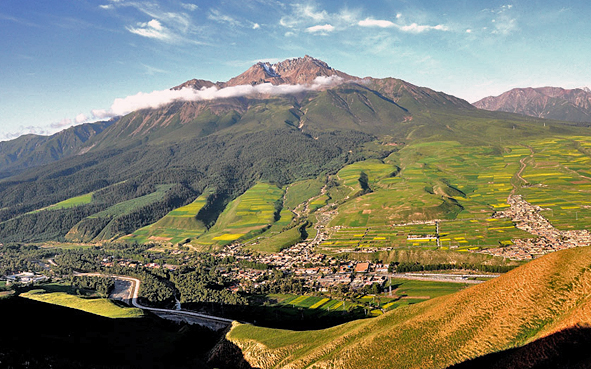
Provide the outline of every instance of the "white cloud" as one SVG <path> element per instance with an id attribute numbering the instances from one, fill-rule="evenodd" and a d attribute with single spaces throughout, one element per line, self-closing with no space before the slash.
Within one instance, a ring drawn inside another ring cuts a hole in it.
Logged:
<path id="1" fill-rule="evenodd" d="M 148 26 L 156 30 L 161 31 L 163 30 L 162 24 L 157 20 L 155 19 L 153 19 L 147 23 Z"/>
<path id="2" fill-rule="evenodd" d="M 160 22 L 156 19 L 152 19 L 151 21 L 143 23 L 137 23 L 137 27 L 125 27 L 130 32 L 148 38 L 152 38 L 164 41 L 172 41 L 173 38 L 166 28 L 164 28 Z"/>
<path id="3" fill-rule="evenodd" d="M 291 13 L 282 17 L 279 22 L 280 25 L 287 28 L 309 28 L 321 23 L 331 24 L 336 29 L 343 29 L 348 27 L 357 23 L 358 15 L 359 11 L 344 8 L 336 13 L 330 13 L 325 10 L 319 10 L 315 4 L 307 3 L 309 4 L 293 4 Z"/>
<path id="4" fill-rule="evenodd" d="M 360 20 L 357 24 L 362 27 L 368 27 L 391 28 L 398 28 L 400 31 L 412 33 L 420 33 L 432 30 L 444 31 L 448 31 L 450 29 L 444 25 L 428 26 L 430 25 L 420 25 L 416 23 L 413 23 L 409 25 L 402 25 L 386 20 L 378 20 L 370 18 L 366 18 L 365 20 Z"/>
<path id="5" fill-rule="evenodd" d="M 450 29 L 446 26 L 442 25 L 431 26 L 427 25 L 418 25 L 417 23 L 413 23 L 410 25 L 401 26 L 397 27 L 402 31 L 404 32 L 415 33 L 420 33 L 432 30 L 444 31 L 448 31 Z"/>
<path id="6" fill-rule="evenodd" d="M 254 86 L 250 85 L 244 85 L 229 87 L 221 89 L 214 87 L 197 90 L 190 88 L 184 88 L 180 90 L 164 90 L 147 93 L 140 92 L 135 95 L 115 99 L 110 109 L 98 109 L 92 110 L 90 116 L 83 114 L 78 114 L 74 120 L 67 118 L 44 127 L 20 127 L 19 131 L 9 132 L 0 132 L 0 141 L 10 140 L 25 134 L 49 135 L 70 127 L 76 124 L 107 119 L 127 114 L 137 110 L 158 108 L 175 102 L 206 101 L 227 98 L 263 95 L 282 95 L 295 94 L 307 91 L 320 90 L 332 87 L 344 83 L 343 78 L 336 76 L 318 76 L 311 85 L 274 85 L 267 83 Z"/>
<path id="7" fill-rule="evenodd" d="M 261 26 L 257 23 L 254 23 L 252 27 L 252 29 L 259 29 L 260 27 Z"/>
<path id="8" fill-rule="evenodd" d="M 295 6 L 296 10 L 295 10 L 300 16 L 305 18 L 309 18 L 317 22 L 326 19 L 328 13 L 324 10 L 320 11 L 317 11 L 315 7 L 309 4 L 308 5 L 296 4 Z"/>
<path id="9" fill-rule="evenodd" d="M 129 32 L 145 37 L 158 40 L 169 43 L 200 43 L 194 40 L 194 35 L 198 33 L 199 29 L 193 22 L 191 18 L 187 13 L 170 11 L 169 9 L 163 9 L 163 4 L 156 2 L 146 2 L 123 0 L 110 0 L 109 9 L 115 9 L 127 7 L 131 7 L 150 17 L 148 22 L 138 22 L 134 25 L 129 25 L 125 27 Z M 193 4 L 181 3 L 182 7 L 191 11 L 195 9 Z"/>
<path id="10" fill-rule="evenodd" d="M 190 11 L 194 11 L 198 9 L 199 7 L 197 5 L 190 3 L 181 3 L 180 5 L 184 8 Z"/>
<path id="11" fill-rule="evenodd" d="M 519 29 L 518 20 L 515 14 L 514 6 L 510 4 L 506 5 L 503 5 L 497 8 L 491 9 L 484 9 L 483 12 L 493 14 L 494 18 L 490 21 L 493 27 L 491 33 L 499 35 L 506 36 L 510 34 Z"/>
<path id="12" fill-rule="evenodd" d="M 200 90 L 196 90 L 191 88 L 184 88 L 180 90 L 168 90 L 154 91 L 150 93 L 139 92 L 138 94 L 122 98 L 115 99 L 109 111 L 103 110 L 93 110 L 92 112 L 94 117 L 99 119 L 109 117 L 124 115 L 137 110 L 159 108 L 168 104 L 179 101 L 205 101 L 217 99 L 258 95 L 282 95 L 299 93 L 306 91 L 323 89 L 343 83 L 343 78 L 336 76 L 327 77 L 321 76 L 316 78 L 311 85 L 273 85 L 269 83 L 254 85 L 243 85 L 230 87 L 219 89 L 216 87 L 204 88 Z"/>
<path id="13" fill-rule="evenodd" d="M 335 28 L 335 27 L 329 24 L 324 24 L 326 25 L 318 25 L 306 28 L 306 32 L 313 33 L 323 33 L 332 32 Z"/>
<path id="14" fill-rule="evenodd" d="M 493 20 L 494 26 L 494 30 L 491 32 L 494 34 L 508 35 L 514 31 L 518 29 L 517 19 L 508 17 L 501 16 L 498 20 Z"/>
<path id="15" fill-rule="evenodd" d="M 148 65 L 142 63 L 143 68 L 145 68 L 145 73 L 148 75 L 162 74 L 169 73 L 168 71 L 161 69 Z"/>
<path id="16" fill-rule="evenodd" d="M 377 20 L 369 18 L 364 19 L 366 20 L 362 20 L 358 22 L 358 25 L 364 27 L 376 27 L 385 28 L 394 27 L 397 25 L 396 24 L 390 21 L 386 20 Z"/>
<path id="17" fill-rule="evenodd" d="M 211 9 L 208 15 L 208 19 L 215 21 L 219 23 L 225 23 L 229 24 L 233 26 L 241 26 L 240 22 L 229 16 L 220 12 L 220 11 L 215 9 Z"/>
<path id="18" fill-rule="evenodd" d="M 104 5 L 99 5 L 100 8 L 108 10 L 110 9 L 114 9 L 114 6 L 111 4 L 108 4 Z"/>
<path id="19" fill-rule="evenodd" d="M 76 116 L 75 121 L 78 124 L 80 124 L 85 122 L 89 120 L 89 119 L 85 114 L 81 113 Z"/>
<path id="20" fill-rule="evenodd" d="M 48 135 L 53 133 L 46 128 L 40 127 L 31 126 L 25 127 L 21 126 L 17 131 L 8 132 L 4 132 L 0 133 L 0 141 L 4 141 L 11 140 L 26 134 Z"/>
<path id="21" fill-rule="evenodd" d="M 61 121 L 53 123 L 50 126 L 53 128 L 62 128 L 71 126 L 73 123 L 73 121 L 72 120 L 68 118 L 65 118 L 61 120 Z"/>
<path id="22" fill-rule="evenodd" d="M 102 109 L 94 109 L 91 111 L 92 117 L 93 119 L 97 119 L 99 120 L 113 117 L 114 115 L 110 112 L 106 110 Z"/>

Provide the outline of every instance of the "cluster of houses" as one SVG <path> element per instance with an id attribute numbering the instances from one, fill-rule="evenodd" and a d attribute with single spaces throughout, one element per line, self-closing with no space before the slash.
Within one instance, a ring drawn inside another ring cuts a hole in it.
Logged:
<path id="1" fill-rule="evenodd" d="M 9 285 L 14 283 L 18 283 L 26 285 L 32 284 L 45 281 L 49 279 L 47 276 L 38 274 L 31 272 L 22 272 L 20 273 L 3 276 L 2 279 L 6 280 L 8 286 Z"/>
<path id="2" fill-rule="evenodd" d="M 144 263 L 133 260 L 121 258 L 105 257 L 101 262 L 101 266 L 106 267 L 112 267 L 116 265 L 123 267 L 134 268 L 143 267 L 153 269 L 157 269 L 164 268 L 170 270 L 177 270 L 178 266 L 170 264 L 162 264 L 152 262 L 148 263 Z"/>
<path id="3" fill-rule="evenodd" d="M 516 223 L 516 227 L 537 236 L 537 238 L 525 239 L 513 239 L 513 245 L 498 248 L 483 250 L 482 252 L 497 256 L 501 256 L 515 260 L 525 260 L 532 259 L 551 252 L 576 247 L 591 245 L 591 233 L 587 230 L 579 230 L 561 231 L 557 229 L 546 219 L 540 213 L 543 209 L 524 200 L 521 195 L 511 195 L 508 199 L 511 209 L 498 213 L 497 216 L 510 218 Z"/>
<path id="4" fill-rule="evenodd" d="M 313 243 L 299 243 L 291 247 L 283 250 L 279 253 L 259 256 L 245 255 L 239 246 L 235 245 L 229 246 L 215 256 L 222 257 L 232 256 L 238 260 L 242 259 L 266 264 L 302 280 L 307 287 L 326 291 L 331 287 L 339 285 L 347 285 L 354 289 L 358 289 L 378 283 L 381 287 L 386 283 L 389 264 L 375 264 L 367 262 L 351 261 L 339 261 L 338 259 L 321 254 L 313 253 Z M 273 272 L 269 270 L 243 269 L 233 269 L 229 271 L 225 271 L 224 275 L 240 282 L 230 288 L 236 291 L 247 285 L 256 287 L 264 283 L 263 277 Z"/>

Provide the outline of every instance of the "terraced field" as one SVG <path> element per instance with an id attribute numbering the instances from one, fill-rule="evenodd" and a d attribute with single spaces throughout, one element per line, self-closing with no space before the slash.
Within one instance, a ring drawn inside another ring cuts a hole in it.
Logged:
<path id="1" fill-rule="evenodd" d="M 275 221 L 275 203 L 281 200 L 284 191 L 275 185 L 267 183 L 258 183 L 229 204 L 219 217 L 215 225 L 205 234 L 194 242 L 200 245 L 223 245 L 242 238 L 248 239 L 272 225 Z M 290 216 L 283 212 L 284 217 Z"/>
<path id="2" fill-rule="evenodd" d="M 423 235 L 436 235 L 434 223 L 421 225 L 412 223 L 440 220 L 441 248 L 463 250 L 511 244 L 511 239 L 531 237 L 528 233 L 518 230 L 510 221 L 491 219 L 492 212 L 510 207 L 505 201 L 513 189 L 512 184 L 520 167 L 520 159 L 530 156 L 528 147 L 515 146 L 507 147 L 502 154 L 486 147 L 466 147 L 454 142 L 436 142 L 413 145 L 392 155 L 383 162 L 400 164 L 401 172 L 394 177 L 375 175 L 374 192 L 354 199 L 339 208 L 339 213 L 329 225 L 340 229 L 321 246 L 332 247 L 420 247 L 435 248 L 437 244 L 434 238 L 424 239 Z M 355 171 L 342 169 L 345 173 L 376 172 L 376 162 L 364 168 L 365 162 L 355 163 Z M 346 180 L 351 181 L 354 176 L 349 174 Z M 383 170 L 381 175 L 388 172 Z"/>
<path id="3" fill-rule="evenodd" d="M 94 214 L 84 219 L 74 226 L 66 236 L 66 239 L 70 241 L 80 241 L 103 240 L 110 239 L 117 236 L 123 236 L 112 231 L 111 224 L 118 218 L 132 213 L 136 210 L 155 202 L 162 200 L 173 185 L 158 185 L 155 191 L 146 195 L 115 204 L 100 212 Z M 92 223 L 97 221 L 105 223 L 105 225 L 98 235 L 94 234 L 88 235 L 84 232 L 85 227 L 85 223 Z M 138 237 L 138 242 L 145 242 L 150 241 L 146 238 Z"/>
<path id="4" fill-rule="evenodd" d="M 591 229 L 591 140 L 586 137 L 573 137 L 571 138 L 557 138 L 533 142 L 529 143 L 534 152 L 533 156 L 523 174 L 523 178 L 528 182 L 530 186 L 520 189 L 526 200 L 545 209 L 544 216 L 557 228 L 562 230 L 577 229 Z"/>
<path id="5" fill-rule="evenodd" d="M 324 184 L 320 181 L 316 179 L 312 179 L 292 183 L 288 188 L 285 195 L 284 207 L 290 209 L 294 209 L 300 204 L 320 194 L 321 189 Z"/>
<path id="6" fill-rule="evenodd" d="M 317 310 L 318 314 L 333 312 L 343 312 L 357 310 L 369 307 L 371 315 L 376 316 L 383 314 L 383 312 L 425 301 L 437 297 L 443 296 L 457 292 L 469 286 L 469 284 L 424 281 L 416 280 L 396 279 L 392 279 L 392 294 L 388 293 L 389 283 L 386 286 L 386 292 L 376 296 L 364 296 L 351 301 L 342 300 L 321 296 L 278 294 L 269 295 L 268 298 L 276 301 L 274 306 L 283 307 L 300 308 L 310 310 Z"/>
<path id="7" fill-rule="evenodd" d="M 207 231 L 205 225 L 196 218 L 199 212 L 207 203 L 207 199 L 211 192 L 205 192 L 190 204 L 176 209 L 170 212 L 164 217 L 157 222 L 148 226 L 141 228 L 133 233 L 128 239 L 135 240 L 141 243 L 151 241 L 178 243 L 184 240 L 197 238 Z"/>
<path id="8" fill-rule="evenodd" d="M 360 175 L 363 171 L 368 177 L 370 187 L 378 183 L 380 179 L 393 177 L 397 170 L 397 167 L 391 164 L 388 164 L 376 159 L 372 159 L 355 163 L 345 167 L 338 172 L 337 176 L 345 186 L 351 189 L 350 196 L 362 190 L 359 180 Z"/>

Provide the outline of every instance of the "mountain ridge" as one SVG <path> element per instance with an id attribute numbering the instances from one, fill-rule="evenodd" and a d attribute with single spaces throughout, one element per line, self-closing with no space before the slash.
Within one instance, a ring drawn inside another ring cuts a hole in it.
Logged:
<path id="1" fill-rule="evenodd" d="M 112 119 L 108 121 L 81 124 L 74 126 L 49 136 L 31 134 L 21 136 L 13 140 L 0 142 L 0 165 L 1 171 L 5 173 L 0 175 L 1 178 L 11 174 L 16 173 L 25 169 L 57 161 L 61 159 L 75 155 L 82 154 L 89 149 L 84 146 L 89 140 L 103 132 L 107 128 L 117 121 L 117 119 Z"/>
<path id="2" fill-rule="evenodd" d="M 583 123 L 591 122 L 591 93 L 588 88 L 565 89 L 560 87 L 545 87 L 535 88 L 530 87 L 526 88 L 515 88 L 497 96 L 488 96 L 472 104 L 478 108 L 493 111 L 502 111 L 537 117 L 540 118 L 564 120 Z"/>
<path id="3" fill-rule="evenodd" d="M 355 321 L 324 330 L 301 332 L 265 328 L 236 323 L 226 336 L 229 341 L 241 349 L 245 358 L 253 367 L 268 368 L 288 367 L 293 368 L 316 367 L 363 368 L 442 368 L 497 351 L 523 345 L 574 327 L 591 323 L 591 302 L 589 298 L 591 275 L 587 257 L 591 254 L 591 248 L 576 248 L 546 255 L 488 282 L 448 295 L 410 306 L 397 309 L 370 320 Z M 524 357 L 523 367 L 528 367 Z"/>

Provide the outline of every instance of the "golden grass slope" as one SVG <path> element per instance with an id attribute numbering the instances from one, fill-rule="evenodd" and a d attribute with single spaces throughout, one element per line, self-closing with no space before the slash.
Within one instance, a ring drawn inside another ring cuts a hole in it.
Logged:
<path id="1" fill-rule="evenodd" d="M 67 307 L 84 311 L 90 313 L 110 318 L 135 318 L 143 316 L 143 310 L 136 308 L 121 307 L 117 305 L 110 300 L 103 298 L 84 298 L 72 295 L 62 292 L 47 293 L 42 290 L 32 290 L 19 296 L 29 299 L 48 303 Z"/>
<path id="2" fill-rule="evenodd" d="M 553 253 L 533 261 L 498 278 L 453 294 L 395 310 L 373 319 L 352 322 L 324 330 L 298 332 L 264 328 L 236 323 L 227 335 L 228 339 L 242 349 L 245 357 L 253 367 L 274 368 L 441 368 L 486 354 L 526 344 L 534 340 L 576 325 L 589 325 L 591 321 L 591 248 L 585 247 Z"/>

